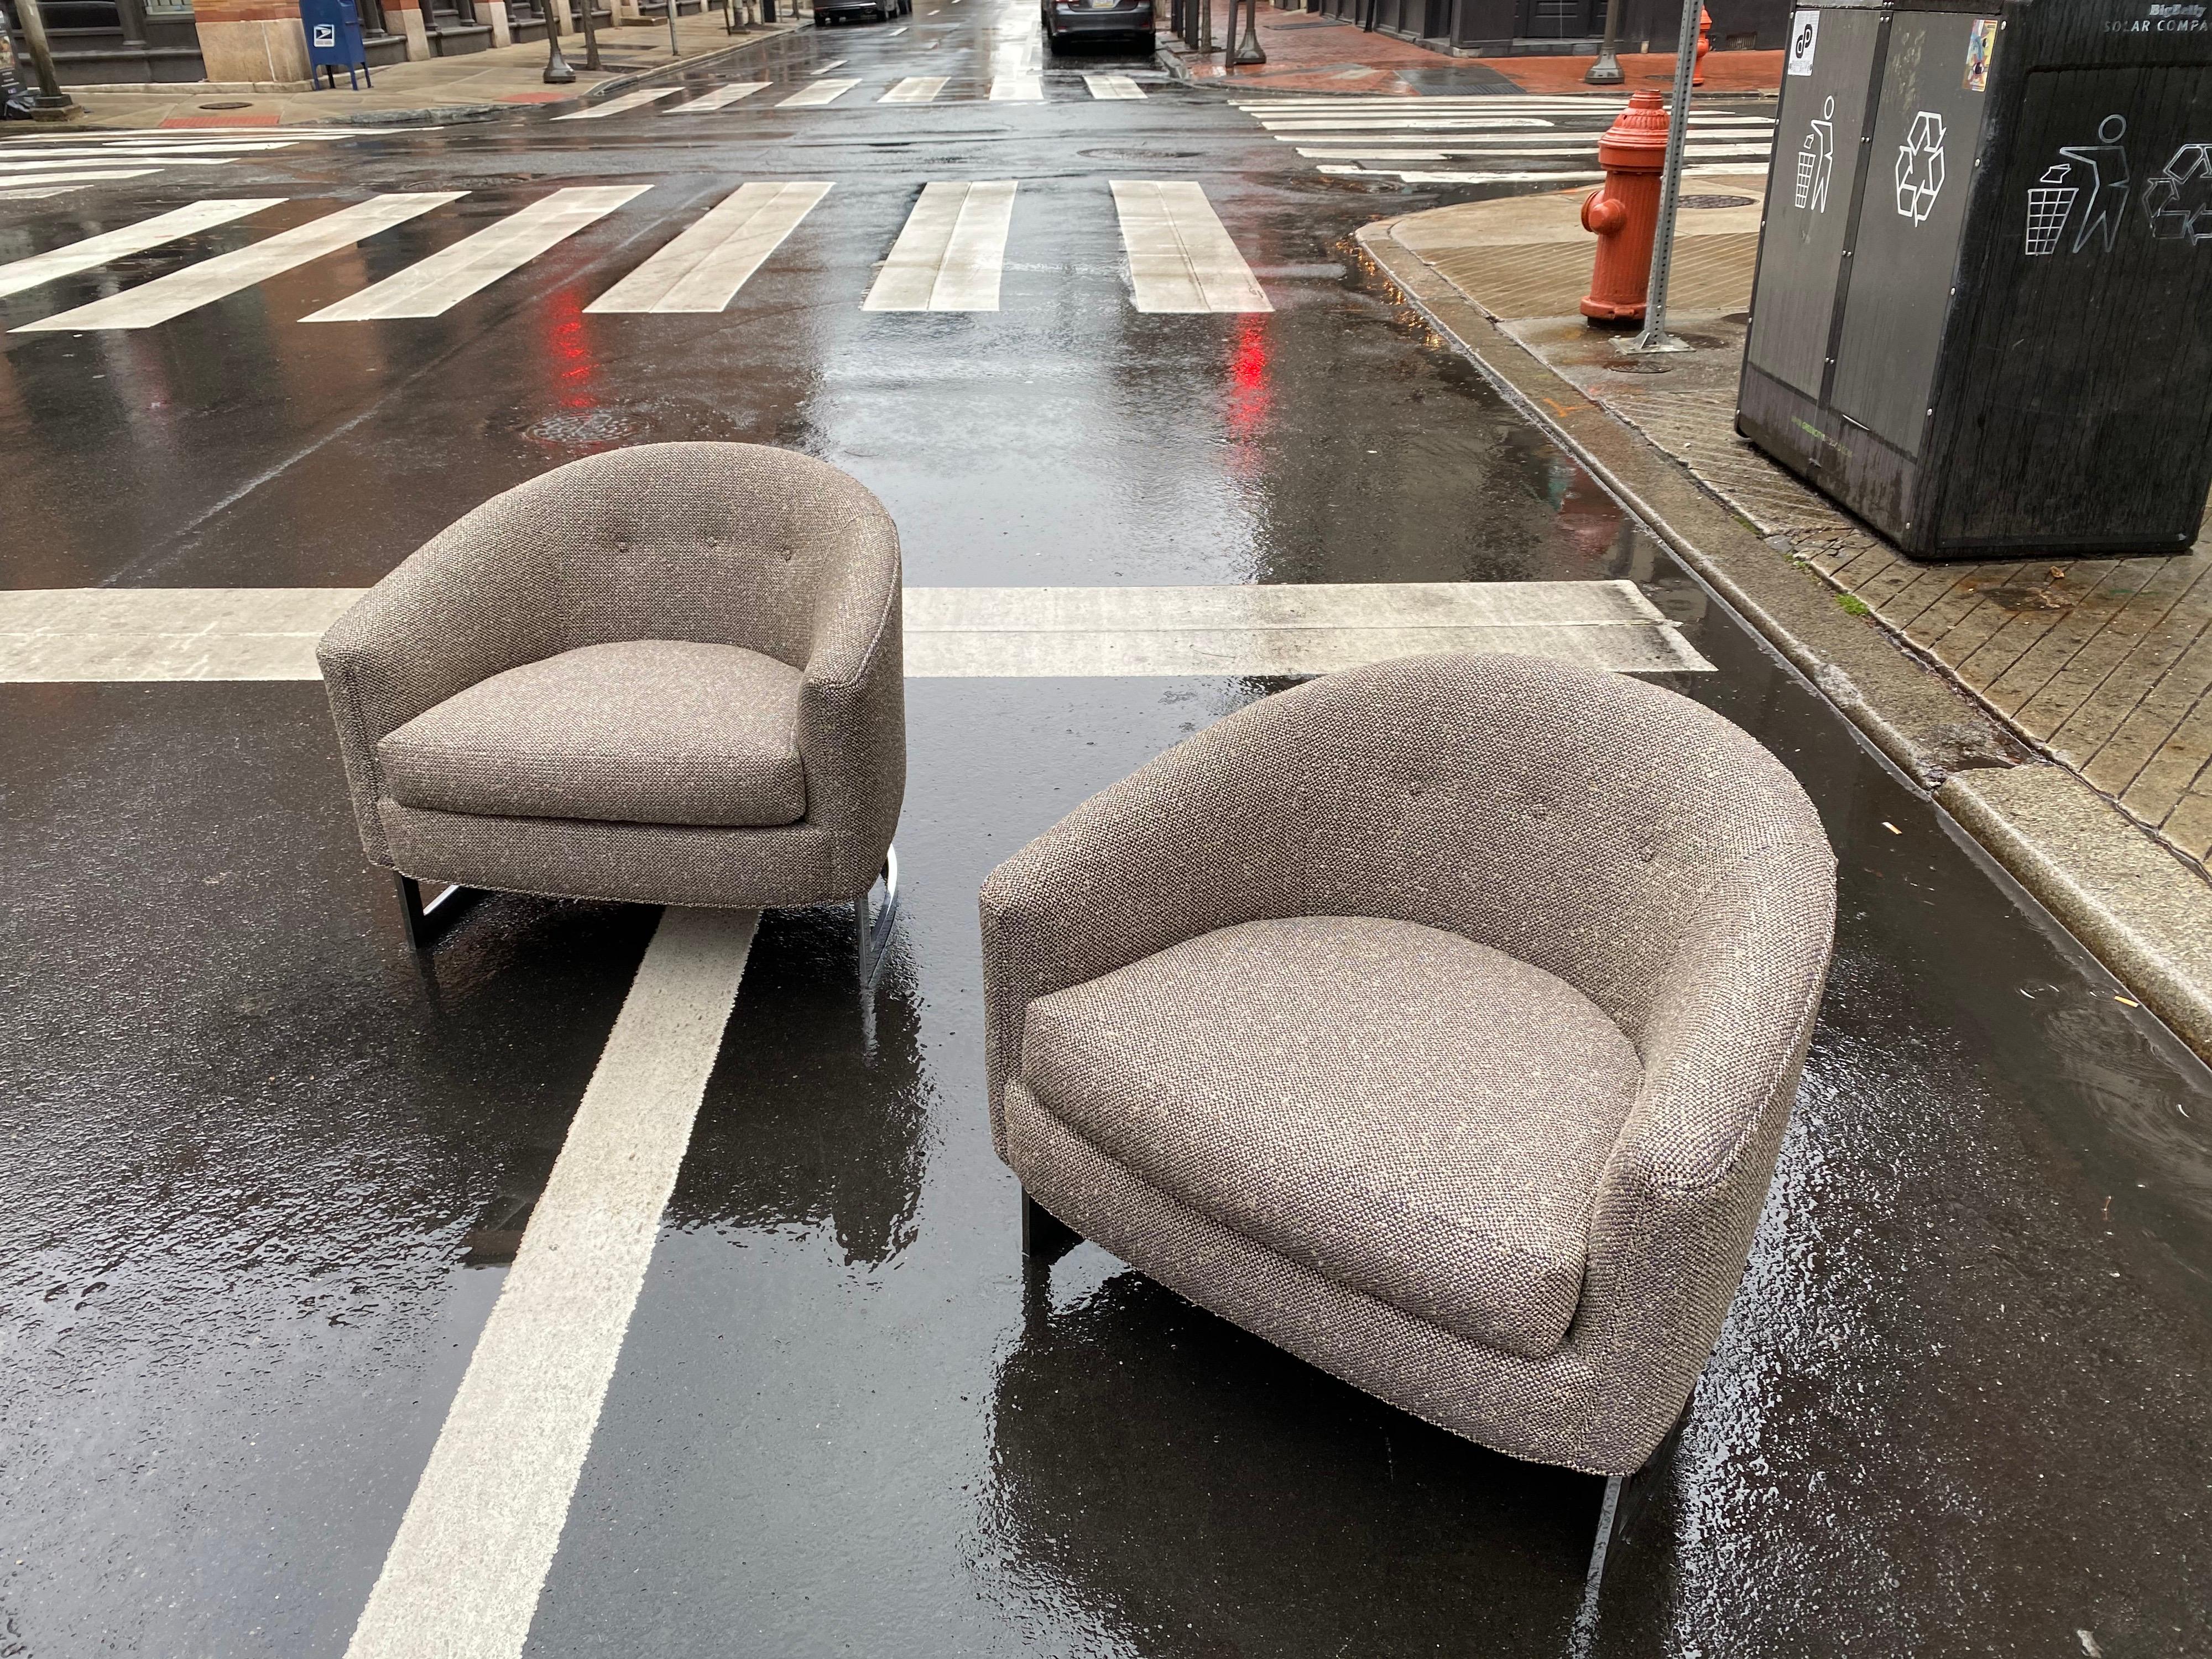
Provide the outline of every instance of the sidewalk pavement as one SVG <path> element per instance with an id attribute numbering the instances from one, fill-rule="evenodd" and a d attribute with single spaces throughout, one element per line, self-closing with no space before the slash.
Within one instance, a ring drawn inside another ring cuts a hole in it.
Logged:
<path id="1" fill-rule="evenodd" d="M 803 27 L 796 22 L 756 25 L 728 34 L 719 11 L 678 20 L 678 52 L 672 52 L 666 21 L 601 28 L 602 71 L 586 71 L 584 41 L 580 30 L 562 36 L 562 50 L 577 72 L 573 86 L 548 86 L 542 78 L 549 52 L 544 39 L 475 53 L 376 68 L 372 88 L 305 91 L 229 89 L 215 83 L 189 83 L 128 89 L 70 89 L 92 125 L 105 128 L 219 128 L 307 125 L 397 125 L 476 118 L 510 106 L 583 101 L 674 65 L 706 63 Z"/>
<path id="2" fill-rule="evenodd" d="M 2181 556 L 1923 563 L 1906 557 L 1736 436 L 1733 422 L 1765 180 L 1746 175 L 1702 177 L 1686 202 L 1670 294 L 1668 325 L 1698 349 L 1661 358 L 1627 357 L 1576 311 L 1589 281 L 1595 245 L 1577 218 L 1584 189 L 1462 204 L 1370 225 L 1359 240 L 1400 289 L 1853 718 L 1875 743 L 2201 1054 L 2212 1048 L 2212 539 Z"/>
<path id="3" fill-rule="evenodd" d="M 1581 79 L 1594 60 L 1583 56 L 1456 57 L 1316 14 L 1258 7 L 1258 35 L 1268 63 L 1230 69 L 1224 51 L 1200 57 L 1161 28 L 1162 58 L 1174 73 L 1197 84 L 1236 84 L 1265 90 L 1408 95 L 1528 92 L 1613 94 L 1650 87 L 1672 88 L 1675 60 L 1672 54 L 1624 54 L 1619 58 L 1627 78 L 1624 88 L 1590 88 Z M 1714 52 L 1707 55 L 1703 93 L 1776 94 L 1783 76 L 1782 52 Z M 1216 25 L 1226 31 L 1227 6 L 1217 3 Z"/>

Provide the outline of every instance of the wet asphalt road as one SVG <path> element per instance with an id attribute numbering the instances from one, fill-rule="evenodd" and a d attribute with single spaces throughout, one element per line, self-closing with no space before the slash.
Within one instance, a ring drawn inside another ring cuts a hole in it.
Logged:
<path id="1" fill-rule="evenodd" d="M 885 30 L 808 31 L 764 54 L 779 82 L 842 56 L 871 100 L 897 74 L 965 76 L 958 102 L 581 122 L 511 121 L 351 142 L 189 179 L 168 173 L 8 208 L 0 253 L 13 258 L 212 192 L 284 196 L 283 209 L 122 266 L 134 282 L 380 190 L 468 189 L 451 209 L 151 331 L 5 337 L 0 377 L 8 586 L 325 585 L 370 582 L 465 508 L 547 466 L 617 443 L 720 437 L 798 446 L 855 472 L 898 519 L 913 585 L 1633 578 L 1719 669 L 1671 682 L 1748 726 L 1806 781 L 1839 850 L 1844 902 L 1830 998 L 1747 1281 L 1643 1528 L 1613 1559 L 1595 1649 L 1601 1654 L 2056 1654 L 2212 1651 L 2212 1081 L 1615 507 L 1356 267 L 1346 240 L 1365 220 L 1446 198 L 1322 179 L 1211 96 L 1148 82 L 1145 101 L 1095 102 L 1054 70 L 1042 105 L 975 102 L 994 47 L 1031 37 L 1031 13 L 968 0 Z M 1183 1305 L 1085 1245 L 1024 1299 L 1012 1181 L 988 1150 L 973 895 L 989 867 L 1088 793 L 1271 684 L 1129 679 L 913 682 L 905 914 L 871 1026 L 854 1005 L 842 917 L 779 914 L 765 921 L 529 1642 L 532 1654 L 1329 1656 L 1564 1651 L 1579 1597 L 1599 1483 L 1502 1459 L 1405 1419 Z M 355 841 L 319 690 L 306 684 L 0 686 L 9 932 L 0 1102 L 0 1655 L 342 1653 L 654 921 L 644 910 L 494 898 L 423 968 Z M 832 179 L 832 194 L 721 317 L 592 317 L 581 307 L 741 180 Z M 441 319 L 337 327 L 295 320 L 561 185 L 648 183 L 633 204 Z M 1108 179 L 1198 178 L 1277 307 L 1267 316 L 1139 316 L 1128 307 Z M 921 183 L 1019 178 L 1000 313 L 870 315 L 859 302 Z M 9 328 L 122 287 L 112 270 L 0 301 Z M 752 79 L 758 55 L 690 78 Z"/>

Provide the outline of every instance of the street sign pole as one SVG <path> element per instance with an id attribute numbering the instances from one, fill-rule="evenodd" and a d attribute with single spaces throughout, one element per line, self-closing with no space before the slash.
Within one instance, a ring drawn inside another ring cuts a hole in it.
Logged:
<path id="1" fill-rule="evenodd" d="M 64 120 L 77 112 L 77 106 L 60 89 L 38 0 L 14 0 L 40 90 L 33 96 L 33 119 Z"/>
<path id="2" fill-rule="evenodd" d="M 1607 86 L 1622 84 L 1626 79 L 1617 58 L 1618 24 L 1620 0 L 1607 0 L 1605 16 L 1604 33 L 1600 55 L 1583 77 L 1585 84 Z"/>
<path id="3" fill-rule="evenodd" d="M 1678 39 L 1677 64 L 1656 230 L 1647 288 L 1645 327 L 1626 350 L 1642 353 L 1684 351 L 1691 349 L 1687 343 L 1667 332 L 1665 313 L 1691 92 L 1704 0 L 1686 0 Z"/>

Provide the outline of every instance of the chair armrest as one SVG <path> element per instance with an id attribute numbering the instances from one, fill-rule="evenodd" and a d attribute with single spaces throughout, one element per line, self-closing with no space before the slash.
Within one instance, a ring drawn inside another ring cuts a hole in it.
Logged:
<path id="1" fill-rule="evenodd" d="M 1656 1442 L 1677 1417 L 1715 1346 L 1739 1285 L 1766 1200 L 1820 1006 L 1833 935 L 1833 858 L 1822 841 L 1767 849 L 1764 862 L 1723 870 L 1711 885 L 1705 921 L 1676 951 L 1666 990 L 1644 1025 L 1644 1079 L 1601 1178 L 1591 1215 L 1583 1287 L 1570 1340 L 1586 1358 L 1617 1419 L 1607 1431 L 1626 1446 Z"/>
<path id="2" fill-rule="evenodd" d="M 892 522 L 870 498 L 865 513 L 856 514 L 836 532 L 845 544 L 834 561 L 834 576 L 816 597 L 809 653 L 800 683 L 797 741 L 805 771 L 808 821 L 827 827 L 833 837 L 833 878 L 858 893 L 878 874 L 902 806 L 905 771 L 904 684 L 900 551 Z"/>
<path id="3" fill-rule="evenodd" d="M 365 848 L 376 864 L 390 864 L 377 804 L 385 791 L 375 749 L 382 738 L 428 709 L 493 674 L 555 653 L 565 646 L 563 629 L 553 609 L 558 594 L 539 570 L 527 503 L 518 512 L 511 491 L 465 516 L 402 562 L 336 621 L 318 642 L 317 657 L 336 721 L 340 752 Z"/>

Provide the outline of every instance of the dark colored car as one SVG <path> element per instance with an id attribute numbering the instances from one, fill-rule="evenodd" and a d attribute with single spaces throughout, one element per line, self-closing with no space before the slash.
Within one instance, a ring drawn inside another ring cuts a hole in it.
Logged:
<path id="1" fill-rule="evenodd" d="M 1042 24 L 1052 48 L 1057 52 L 1075 40 L 1115 37 L 1131 40 L 1149 54 L 1153 46 L 1154 21 L 1152 0 L 1041 0 Z"/>
<path id="2" fill-rule="evenodd" d="M 886 21 L 892 16 L 911 15 L 912 0 L 814 0 L 812 10 L 817 26 L 839 19 L 866 15 L 878 21 Z"/>

